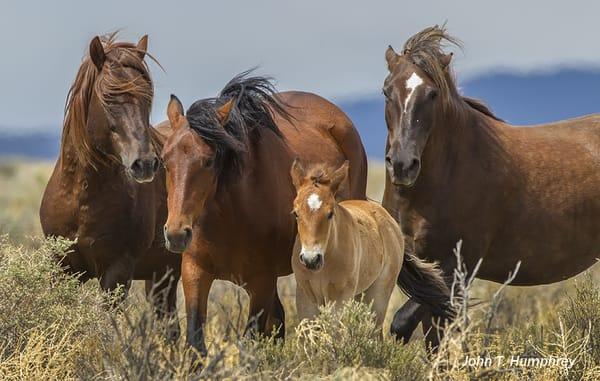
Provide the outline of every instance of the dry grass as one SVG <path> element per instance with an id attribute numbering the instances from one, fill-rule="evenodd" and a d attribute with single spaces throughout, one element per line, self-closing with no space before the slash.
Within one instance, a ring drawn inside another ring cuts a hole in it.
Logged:
<path id="1" fill-rule="evenodd" d="M 40 236 L 38 209 L 42 191 L 51 169 L 49 164 L 15 163 L 0 163 L 0 234 L 6 235 L 0 242 L 0 379 L 182 379 L 387 379 L 409 380 L 432 379 L 489 379 L 493 380 L 600 379 L 600 289 L 596 286 L 599 274 L 597 269 L 560 284 L 536 287 L 502 287 L 496 284 L 467 278 L 457 272 L 457 288 L 463 292 L 455 300 L 460 316 L 449 328 L 437 356 L 427 357 L 420 332 L 415 335 L 410 345 L 403 346 L 388 338 L 382 341 L 374 328 L 371 313 L 365 305 L 350 303 L 338 313 L 329 307 L 324 308 L 320 317 L 313 321 L 297 322 L 293 301 L 295 286 L 292 278 L 280 279 L 279 288 L 286 307 L 288 329 L 285 343 L 269 338 L 254 340 L 242 336 L 247 314 L 247 294 L 229 282 L 216 282 L 211 289 L 207 333 L 209 356 L 199 364 L 194 364 L 194 354 L 185 345 L 182 338 L 174 342 L 167 339 L 168 323 L 156 320 L 138 284 L 122 306 L 115 310 L 111 306 L 111 297 L 100 291 L 96 281 L 81 286 L 57 268 L 49 253 L 65 249 L 67 243 L 29 238 Z M 487 367 L 462 367 L 465 356 L 505 356 L 508 360 L 513 354 L 525 357 L 555 356 L 575 359 L 574 367 L 567 369 L 559 367 L 521 367 L 497 364 Z M 368 193 L 372 198 L 381 199 L 384 170 L 375 163 L 371 170 Z M 395 291 L 384 328 L 388 329 L 391 316 L 405 298 Z M 467 306 L 469 298 L 485 301 L 474 307 Z M 182 329 L 185 324 L 182 311 L 179 316 Z"/>

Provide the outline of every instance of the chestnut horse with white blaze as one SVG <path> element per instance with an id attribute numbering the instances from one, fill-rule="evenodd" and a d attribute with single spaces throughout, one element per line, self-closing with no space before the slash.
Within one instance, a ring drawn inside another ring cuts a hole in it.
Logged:
<path id="1" fill-rule="evenodd" d="M 365 200 L 348 200 L 337 203 L 336 197 L 339 187 L 345 180 L 348 174 L 348 161 L 334 171 L 326 169 L 321 165 L 313 165 L 307 169 L 297 160 L 292 164 L 291 175 L 297 194 L 294 203 L 294 214 L 297 220 L 298 232 L 292 260 L 292 265 L 297 283 L 296 299 L 299 318 L 310 318 L 318 314 L 318 307 L 334 301 L 336 309 L 345 301 L 363 296 L 364 303 L 371 303 L 376 316 L 376 324 L 379 329 L 383 323 L 391 294 L 396 283 L 400 281 L 400 274 L 404 253 L 404 238 L 398 224 L 380 204 Z M 413 278 L 409 289 L 421 289 L 420 295 L 426 298 L 420 302 L 428 303 L 444 317 L 450 317 L 452 313 L 449 302 L 449 291 L 437 267 L 411 256 L 410 261 L 422 277 Z"/>
<path id="2" fill-rule="evenodd" d="M 344 199 L 365 199 L 367 168 L 366 155 L 355 127 L 345 114 L 333 104 L 314 94 L 299 92 L 287 92 L 276 94 L 269 80 L 261 77 L 248 77 L 245 73 L 232 79 L 216 98 L 197 101 L 184 113 L 182 103 L 173 95 L 166 111 L 173 131 L 165 143 L 162 154 L 167 173 L 168 217 L 165 227 L 165 240 L 170 251 L 183 253 L 182 278 L 186 305 L 188 342 L 202 353 L 206 353 L 203 331 L 206 315 L 209 289 L 214 279 L 231 280 L 244 286 L 250 297 L 250 315 L 258 316 L 257 327 L 260 332 L 268 332 L 273 324 L 284 325 L 283 309 L 276 291 L 277 277 L 292 273 L 290 262 L 296 231 L 295 220 L 291 214 L 295 191 L 289 176 L 289 169 L 295 157 L 337 166 L 349 159 L 350 169 L 347 181 L 340 187 L 339 196 Z M 285 333 L 282 326 L 278 333 Z"/>
<path id="3" fill-rule="evenodd" d="M 520 261 L 521 265 L 513 285 L 539 285 L 565 280 L 592 266 L 600 254 L 600 114 L 531 127 L 511 126 L 493 115 L 482 103 L 459 95 L 450 68 L 451 55 L 442 51 L 443 41 L 456 42 L 443 28 L 435 26 L 418 33 L 406 42 L 402 54 L 398 54 L 390 47 L 386 53 L 389 72 L 382 88 L 386 98 L 385 115 L 388 131 L 386 154 L 387 177 L 383 204 L 392 215 L 400 220 L 408 249 L 424 259 L 438 261 L 448 276 L 456 265 L 452 249 L 462 239 L 462 256 L 468 269 L 472 269 L 479 259 L 484 258 L 477 277 L 502 283 Z M 392 330 L 399 336 L 408 339 L 420 320 L 430 325 L 429 309 L 410 299 L 396 314 Z"/>
<path id="4" fill-rule="evenodd" d="M 166 219 L 166 192 L 164 182 L 164 171 L 159 166 L 158 152 L 163 138 L 150 125 L 149 121 L 153 92 L 153 84 L 146 64 L 147 36 L 143 37 L 137 45 L 115 41 L 116 34 L 101 38 L 96 37 L 90 42 L 89 55 L 83 61 L 68 95 L 59 158 L 45 190 L 40 210 L 41 225 L 46 236 L 61 236 L 76 241 L 62 262 L 67 271 L 79 274 L 82 282 L 97 276 L 103 289 L 112 290 L 119 286 L 128 287 L 132 279 L 146 280 L 146 289 L 166 294 L 168 313 L 176 310 L 176 283 L 179 277 L 180 257 L 168 254 L 163 245 L 162 225 Z M 162 298 L 156 298 L 157 308 L 163 303 Z M 164 280 L 160 285 L 154 285 L 153 280 Z M 164 276 L 170 272 L 169 280 Z"/>

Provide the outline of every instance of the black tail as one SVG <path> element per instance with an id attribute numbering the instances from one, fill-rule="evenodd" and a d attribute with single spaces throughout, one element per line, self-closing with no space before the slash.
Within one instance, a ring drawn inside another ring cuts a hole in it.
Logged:
<path id="1" fill-rule="evenodd" d="M 443 273 L 436 263 L 431 263 L 420 259 L 410 252 L 405 252 L 403 263 L 397 282 L 402 291 L 415 300 L 419 304 L 427 306 L 432 312 L 436 316 L 451 320 L 454 316 L 454 312 L 450 302 L 450 291 L 444 280 Z"/>

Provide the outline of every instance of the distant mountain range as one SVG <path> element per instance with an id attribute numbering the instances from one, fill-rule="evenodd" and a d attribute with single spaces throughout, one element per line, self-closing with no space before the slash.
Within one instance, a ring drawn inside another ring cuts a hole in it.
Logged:
<path id="1" fill-rule="evenodd" d="M 498 116 L 511 123 L 518 124 L 534 124 L 547 122 L 600 112 L 600 70 L 582 69 L 567 69 L 558 71 L 536 74 L 495 73 L 474 78 L 460 84 L 461 92 L 467 96 L 484 100 Z M 385 144 L 386 130 L 383 114 L 383 98 L 379 93 L 374 95 L 347 101 L 337 102 L 350 117 L 358 128 L 369 156 L 375 158 L 382 158 Z M 60 126 L 55 131 L 31 134 L 0 135 L 0 156 L 17 156 L 41 159 L 55 159 L 58 154 L 60 138 Z"/>

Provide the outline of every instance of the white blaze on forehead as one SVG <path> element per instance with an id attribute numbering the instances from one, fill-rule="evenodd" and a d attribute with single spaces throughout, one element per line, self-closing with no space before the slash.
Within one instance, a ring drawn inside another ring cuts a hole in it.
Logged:
<path id="1" fill-rule="evenodd" d="M 307 203 L 311 211 L 315 211 L 319 210 L 322 204 L 322 202 L 320 198 L 316 193 L 312 193 L 307 199 Z"/>
<path id="2" fill-rule="evenodd" d="M 406 99 L 405 99 L 403 112 L 406 112 L 407 107 L 410 99 L 414 93 L 417 87 L 421 85 L 423 82 L 422 78 L 414 72 L 413 73 L 406 82 L 406 88 L 407 92 Z"/>

